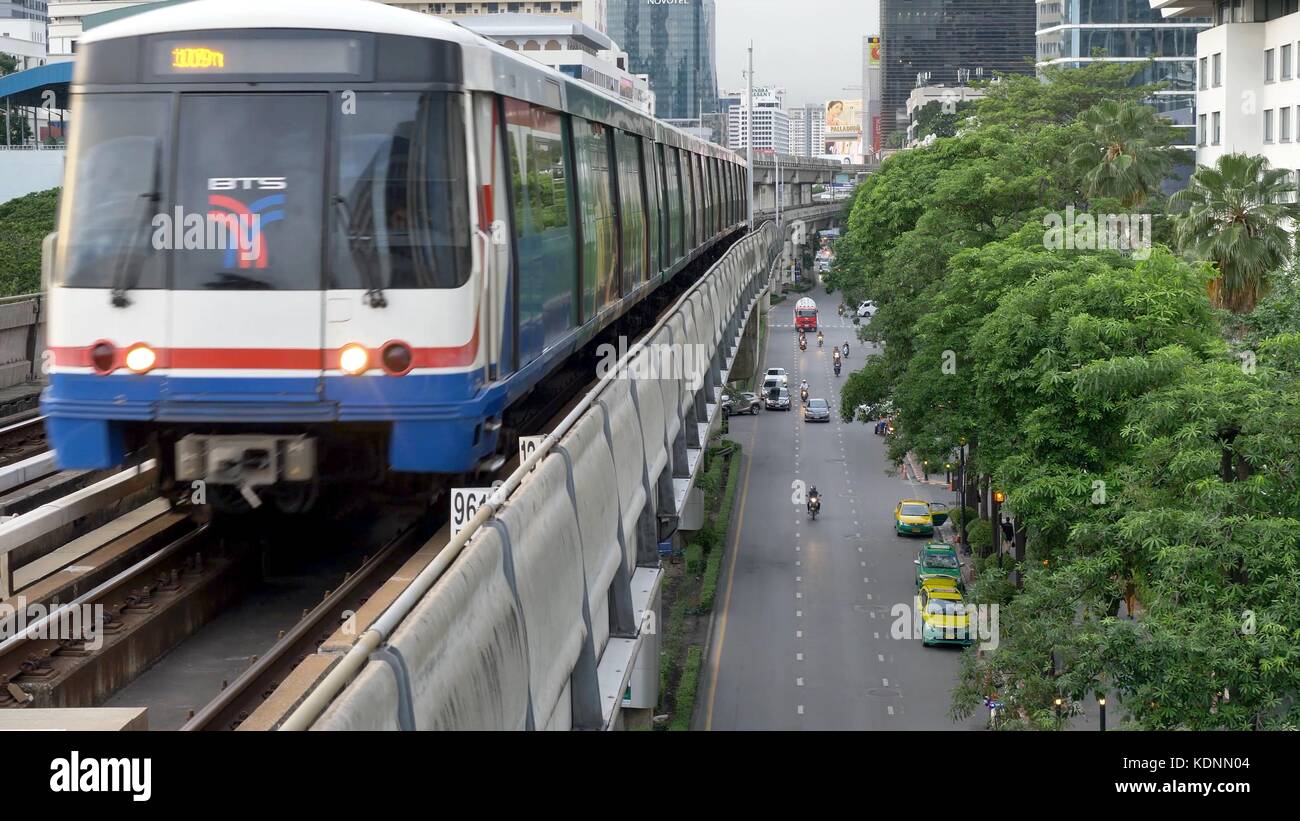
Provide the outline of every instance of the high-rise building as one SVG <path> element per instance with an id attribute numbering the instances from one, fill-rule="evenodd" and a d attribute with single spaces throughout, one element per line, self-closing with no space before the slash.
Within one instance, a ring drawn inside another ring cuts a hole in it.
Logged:
<path id="1" fill-rule="evenodd" d="M 883 139 L 907 129 L 906 101 L 913 87 L 931 84 L 958 85 L 958 70 L 972 70 L 972 75 L 990 78 L 998 74 L 1034 74 L 1035 45 L 1035 0 L 881 0 L 883 81 L 882 86 L 881 130 Z M 1147 2 L 1143 0 L 1109 0 L 1109 2 Z"/>
<path id="2" fill-rule="evenodd" d="M 1196 40 L 1198 32 L 1210 26 L 1209 16 L 1167 19 L 1146 0 L 1112 0 L 1079 3 L 1072 0 L 1041 0 L 1037 6 L 1037 66 L 1077 66 L 1093 61 L 1118 62 L 1154 61 L 1142 67 L 1134 79 L 1135 86 L 1161 82 L 1166 86 L 1155 93 L 1152 103 L 1161 113 L 1186 130 L 1185 144 L 1191 145 L 1195 119 Z"/>
<path id="3" fill-rule="evenodd" d="M 790 153 L 795 156 L 810 157 L 820 156 L 826 152 L 825 139 L 826 132 L 824 104 L 808 104 L 791 108 L 787 111 L 790 123 Z"/>
<path id="4" fill-rule="evenodd" d="M 750 127 L 751 107 L 746 102 L 745 92 L 740 92 L 739 103 L 730 107 L 728 118 L 728 136 L 727 145 L 734 150 L 744 150 L 752 142 L 753 148 L 771 150 L 786 154 L 790 154 L 790 133 L 789 116 L 783 107 L 784 99 L 784 89 L 770 88 L 754 88 L 752 102 L 752 131 Z M 734 98 L 734 94 L 727 94 L 723 99 Z"/>
<path id="5" fill-rule="evenodd" d="M 609 35 L 629 53 L 631 71 L 648 75 L 657 99 L 657 117 L 671 120 L 699 120 L 703 114 L 711 113 L 717 102 L 715 8 L 715 0 L 680 0 L 652 2 L 645 0 L 608 0 Z"/>
<path id="6" fill-rule="evenodd" d="M 864 98 L 863 123 L 863 140 L 864 154 L 875 157 L 883 147 L 883 135 L 881 130 L 882 90 L 882 43 L 879 35 L 870 35 L 863 38 L 863 81 L 862 86 Z"/>

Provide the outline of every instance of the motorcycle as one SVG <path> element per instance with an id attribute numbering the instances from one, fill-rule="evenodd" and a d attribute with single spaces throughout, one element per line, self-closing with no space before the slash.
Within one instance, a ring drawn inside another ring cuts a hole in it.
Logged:
<path id="1" fill-rule="evenodd" d="M 820 496 L 816 494 L 809 495 L 807 502 L 807 507 L 809 518 L 815 520 L 820 510 Z"/>
<path id="2" fill-rule="evenodd" d="M 805 405 L 807 404 L 809 395 L 808 389 L 802 388 L 800 392 L 801 399 Z"/>
<path id="3" fill-rule="evenodd" d="M 823 347 L 823 337 L 819 332 L 818 339 L 818 347 L 821 348 Z"/>
<path id="4" fill-rule="evenodd" d="M 841 365 L 839 359 L 836 359 L 834 363 L 834 372 L 837 377 L 841 374 Z"/>
<path id="5" fill-rule="evenodd" d="M 842 349 L 844 358 L 847 358 L 849 354 L 849 346 L 847 342 L 845 342 Z"/>
<path id="6" fill-rule="evenodd" d="M 801 351 L 806 351 L 807 344 L 805 338 L 801 337 L 799 342 L 799 346 Z"/>

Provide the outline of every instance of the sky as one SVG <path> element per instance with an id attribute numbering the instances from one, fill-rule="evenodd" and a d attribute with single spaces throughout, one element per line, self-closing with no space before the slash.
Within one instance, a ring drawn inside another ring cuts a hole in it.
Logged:
<path id="1" fill-rule="evenodd" d="M 753 39 L 755 84 L 785 86 L 787 107 L 841 98 L 861 98 L 859 91 L 845 91 L 843 87 L 862 85 L 862 37 L 879 33 L 879 0 L 716 0 L 717 69 L 719 89 L 744 89 L 748 43 Z"/>

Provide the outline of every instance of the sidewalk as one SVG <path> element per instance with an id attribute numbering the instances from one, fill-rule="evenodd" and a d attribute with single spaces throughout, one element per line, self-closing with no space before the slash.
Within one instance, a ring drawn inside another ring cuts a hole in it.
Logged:
<path id="1" fill-rule="evenodd" d="M 953 546 L 963 558 L 962 569 L 963 581 L 968 585 L 972 584 L 975 580 L 972 556 L 966 553 L 963 546 L 959 544 L 957 521 L 950 515 L 946 523 L 935 528 L 935 538 Z M 905 458 L 904 465 L 912 481 L 917 484 L 943 488 L 944 492 L 954 494 L 953 502 L 946 502 L 951 510 L 955 499 L 955 491 L 950 491 L 948 482 L 941 478 L 926 479 L 922 468 L 914 453 L 908 452 Z"/>

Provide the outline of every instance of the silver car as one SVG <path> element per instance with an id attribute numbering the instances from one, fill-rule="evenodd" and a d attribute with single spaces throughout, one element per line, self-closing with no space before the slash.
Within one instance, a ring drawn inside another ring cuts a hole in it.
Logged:
<path id="1" fill-rule="evenodd" d="M 826 400 L 822 398 L 811 398 L 807 404 L 803 407 L 803 417 L 805 422 L 830 422 L 830 411 L 829 406 Z"/>
<path id="2" fill-rule="evenodd" d="M 756 415 L 762 406 L 762 404 L 757 395 L 751 392 L 741 392 L 733 394 L 724 394 L 722 404 L 722 414 L 727 415 L 751 414 Z"/>

